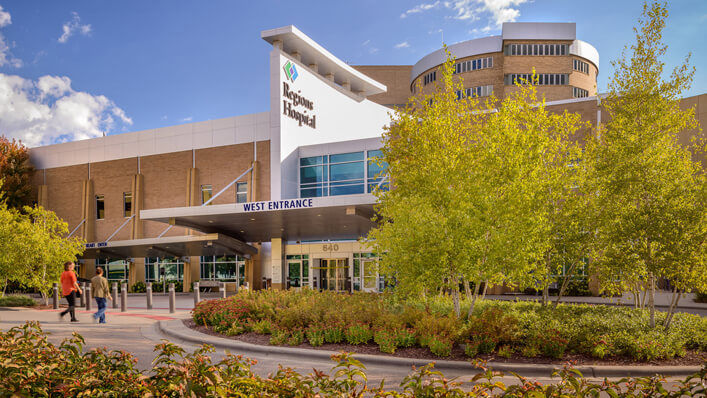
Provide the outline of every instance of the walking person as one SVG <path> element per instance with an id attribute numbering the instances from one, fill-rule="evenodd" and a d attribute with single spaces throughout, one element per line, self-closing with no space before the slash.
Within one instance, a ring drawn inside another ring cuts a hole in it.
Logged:
<path id="1" fill-rule="evenodd" d="M 62 296 L 68 301 L 68 308 L 60 313 L 60 321 L 68 312 L 71 316 L 71 322 L 78 322 L 75 313 L 75 302 L 77 294 L 83 294 L 78 284 L 76 275 L 74 271 L 75 265 L 72 261 L 67 261 L 64 265 L 64 272 L 60 275 L 60 280 L 62 288 Z"/>
<path id="2" fill-rule="evenodd" d="M 96 267 L 96 274 L 91 280 L 91 292 L 97 303 L 97 312 L 92 315 L 94 320 L 102 324 L 106 323 L 105 319 L 106 303 L 106 299 L 113 300 L 110 293 L 108 281 L 103 275 L 104 271 L 101 267 Z"/>

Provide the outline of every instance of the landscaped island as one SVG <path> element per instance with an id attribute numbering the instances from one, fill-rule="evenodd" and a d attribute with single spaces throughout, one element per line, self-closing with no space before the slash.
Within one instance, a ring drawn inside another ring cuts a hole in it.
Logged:
<path id="1" fill-rule="evenodd" d="M 555 308 L 532 302 L 502 302 L 485 300 L 477 303 L 470 318 L 462 319 L 454 315 L 451 299 L 440 297 L 425 302 L 409 300 L 402 302 L 390 295 L 358 293 L 350 295 L 306 290 L 300 291 L 283 291 L 267 290 L 243 293 L 225 299 L 202 301 L 193 311 L 193 320 L 198 325 L 211 327 L 213 331 L 231 336 L 246 333 L 269 335 L 269 344 L 297 346 L 305 342 L 314 347 L 327 343 L 358 345 L 376 344 L 382 353 L 394 353 L 398 348 L 421 347 L 442 358 L 451 356 L 453 350 L 463 349 L 468 357 L 492 353 L 502 357 L 538 357 L 561 358 L 569 354 L 598 358 L 631 359 L 637 361 L 663 360 L 690 355 L 707 360 L 707 319 L 697 315 L 677 313 L 670 328 L 648 326 L 649 311 L 616 306 L 561 304 Z M 657 313 L 657 324 L 661 323 L 666 314 Z"/>

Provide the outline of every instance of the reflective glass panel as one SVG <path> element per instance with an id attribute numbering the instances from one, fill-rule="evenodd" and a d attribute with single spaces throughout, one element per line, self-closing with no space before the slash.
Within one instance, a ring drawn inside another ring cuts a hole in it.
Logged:
<path id="1" fill-rule="evenodd" d="M 349 153 L 330 155 L 330 163 L 336 163 L 343 162 L 356 161 L 363 160 L 364 156 L 363 152 L 352 152 L 354 153 Z"/>
<path id="2" fill-rule="evenodd" d="M 354 163 L 334 164 L 330 164 L 330 171 L 331 181 L 339 181 L 343 180 L 364 179 L 364 171 L 363 162 L 352 162 Z"/>

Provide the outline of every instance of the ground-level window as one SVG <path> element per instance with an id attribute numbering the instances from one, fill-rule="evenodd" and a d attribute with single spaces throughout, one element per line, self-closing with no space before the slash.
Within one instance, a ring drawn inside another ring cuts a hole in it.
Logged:
<path id="1" fill-rule="evenodd" d="M 145 259 L 145 276 L 146 282 L 163 281 L 163 280 L 170 281 L 183 281 L 184 263 L 180 258 L 172 257 L 149 257 Z"/>
<path id="2" fill-rule="evenodd" d="M 245 258 L 240 256 L 200 256 L 200 280 L 206 280 L 229 281 L 238 281 L 239 286 L 245 284 Z"/>
<path id="3" fill-rule="evenodd" d="M 104 195 L 96 195 L 95 197 L 96 213 L 96 220 L 100 220 L 105 218 L 105 210 Z"/>
<path id="4" fill-rule="evenodd" d="M 120 259 L 96 259 L 95 261 L 96 267 L 102 267 L 104 270 L 104 274 L 106 278 L 110 281 L 123 281 L 129 279 L 129 264 L 126 260 Z"/>
<path id="5" fill-rule="evenodd" d="M 248 197 L 248 183 L 246 182 L 238 182 L 236 185 L 236 203 L 246 203 L 248 200 L 247 195 Z"/>
<path id="6" fill-rule="evenodd" d="M 212 197 L 213 196 L 212 185 L 208 184 L 203 184 L 205 185 L 201 185 L 201 196 L 202 204 L 203 204 L 209 201 Z"/>
<path id="7" fill-rule="evenodd" d="M 287 255 L 286 257 L 289 287 L 296 287 L 309 286 L 309 255 Z"/>

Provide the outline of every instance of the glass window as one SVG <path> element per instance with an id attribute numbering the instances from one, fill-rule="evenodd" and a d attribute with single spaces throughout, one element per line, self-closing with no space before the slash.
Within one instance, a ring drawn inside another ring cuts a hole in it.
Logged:
<path id="1" fill-rule="evenodd" d="M 95 196 L 96 206 L 96 220 L 100 220 L 105 218 L 105 210 L 104 195 L 97 195 Z"/>
<path id="2" fill-rule="evenodd" d="M 330 181 L 339 181 L 356 179 L 360 179 L 364 178 L 363 162 L 352 162 L 352 163 L 330 164 Z"/>
<path id="3" fill-rule="evenodd" d="M 327 156 L 314 156 L 316 157 L 311 157 L 301 158 L 300 161 L 300 165 L 303 166 L 321 165 L 327 162 L 326 157 Z"/>
<path id="4" fill-rule="evenodd" d="M 327 170 L 326 166 L 312 166 L 308 167 L 300 167 L 300 184 L 318 183 L 323 182 L 328 180 L 326 170 Z"/>
<path id="5" fill-rule="evenodd" d="M 243 285 L 245 282 L 245 258 L 240 256 L 201 256 L 200 259 L 201 272 L 200 276 L 202 280 L 234 281 L 238 281 L 239 285 Z"/>
<path id="6" fill-rule="evenodd" d="M 184 264 L 180 258 L 170 257 L 163 258 L 157 257 L 149 257 L 145 259 L 145 277 L 147 282 L 160 281 L 179 281 L 183 280 Z"/>
<path id="7" fill-rule="evenodd" d="M 206 185 L 201 185 L 201 196 L 202 204 L 203 204 L 209 201 L 212 197 L 213 196 L 212 185 L 208 184 L 204 184 Z"/>
<path id="8" fill-rule="evenodd" d="M 118 281 L 127 280 L 129 277 L 129 264 L 127 261 L 120 259 L 96 259 L 95 264 L 98 267 L 102 267 L 104 270 L 106 278 L 110 281 Z"/>
<path id="9" fill-rule="evenodd" d="M 123 194 L 124 200 L 124 217 L 130 217 L 132 212 L 132 192 L 126 192 Z"/>
<path id="10" fill-rule="evenodd" d="M 309 255 L 286 255 L 289 286 L 292 287 L 298 287 L 309 286 Z"/>
<path id="11" fill-rule="evenodd" d="M 329 158 L 330 163 L 337 163 L 353 161 L 362 161 L 364 158 L 364 152 L 352 152 L 354 153 L 349 153 L 330 155 Z"/>
<path id="12" fill-rule="evenodd" d="M 236 185 L 236 203 L 246 203 L 248 200 L 247 195 L 248 197 L 248 183 L 246 182 L 238 182 Z"/>

